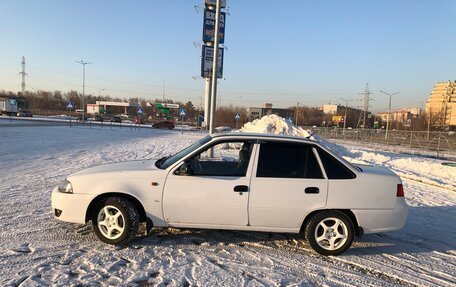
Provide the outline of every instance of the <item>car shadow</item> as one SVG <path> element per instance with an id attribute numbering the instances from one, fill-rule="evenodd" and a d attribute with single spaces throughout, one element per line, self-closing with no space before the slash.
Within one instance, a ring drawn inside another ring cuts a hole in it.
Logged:
<path id="1" fill-rule="evenodd" d="M 456 248 L 456 221 L 452 219 L 456 218 L 456 206 L 435 206 L 431 207 L 427 206 L 409 207 L 409 212 L 407 222 L 403 229 L 392 232 L 365 235 L 355 242 L 350 250 L 350 254 L 357 255 L 394 254 L 403 253 L 427 253 L 432 252 L 453 253 Z"/>
<path id="2" fill-rule="evenodd" d="M 437 206 L 433 207 L 410 207 L 408 221 L 402 230 L 392 232 L 373 234 L 369 234 L 356 238 L 351 248 L 346 251 L 345 255 L 365 255 L 436 252 L 449 253 L 454 252 L 456 245 L 454 239 L 456 235 L 456 221 L 448 219 L 456 217 L 456 206 Z M 295 234 L 260 232 L 220 230 L 192 229 L 161 228 L 154 228 L 150 235 L 138 237 L 132 244 L 145 247 L 150 245 L 159 246 L 193 245 L 202 246 L 227 245 L 249 245 L 261 247 L 281 248 L 308 253 L 312 250 L 301 234 Z"/>

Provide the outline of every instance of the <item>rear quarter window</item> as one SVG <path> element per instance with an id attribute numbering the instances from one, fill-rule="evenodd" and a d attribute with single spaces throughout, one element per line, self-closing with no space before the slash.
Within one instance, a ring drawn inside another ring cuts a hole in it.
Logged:
<path id="1" fill-rule="evenodd" d="M 356 178 L 356 174 L 354 173 L 342 163 L 337 159 L 322 149 L 318 147 L 317 150 L 322 163 L 327 175 L 329 179 L 351 179 Z"/>

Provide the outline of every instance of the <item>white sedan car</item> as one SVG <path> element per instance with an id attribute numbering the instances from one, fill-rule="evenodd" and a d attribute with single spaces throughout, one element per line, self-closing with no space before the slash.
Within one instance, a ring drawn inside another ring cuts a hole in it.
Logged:
<path id="1" fill-rule="evenodd" d="M 398 230 L 404 226 L 407 216 L 407 207 L 400 178 L 385 167 L 352 165 L 317 142 L 301 138 L 273 135 L 232 133 L 207 136 L 174 155 L 155 160 L 132 161 L 98 166 L 86 169 L 67 177 L 52 193 L 52 207 L 55 217 L 63 221 L 83 224 L 92 221 L 96 235 L 104 242 L 111 244 L 124 244 L 135 237 L 140 223 L 145 222 L 149 231 L 153 226 L 167 227 L 245 230 L 271 232 L 298 233 L 302 232 L 314 250 L 322 255 L 339 255 L 349 248 L 355 235 Z"/>

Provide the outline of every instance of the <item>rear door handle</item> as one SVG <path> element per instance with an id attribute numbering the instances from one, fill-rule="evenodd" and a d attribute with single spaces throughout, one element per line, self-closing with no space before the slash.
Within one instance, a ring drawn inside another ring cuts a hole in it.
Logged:
<path id="1" fill-rule="evenodd" d="M 305 193 L 310 194 L 315 194 L 319 193 L 319 188 L 317 187 L 309 187 L 305 188 Z"/>
<path id="2" fill-rule="evenodd" d="M 248 192 L 249 190 L 248 186 L 244 185 L 238 185 L 234 187 L 234 192 Z"/>

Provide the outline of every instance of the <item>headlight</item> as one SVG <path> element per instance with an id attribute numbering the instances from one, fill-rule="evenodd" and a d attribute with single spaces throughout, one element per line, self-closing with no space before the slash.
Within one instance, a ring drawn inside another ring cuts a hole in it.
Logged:
<path id="1" fill-rule="evenodd" d="M 59 192 L 68 193 L 73 193 L 73 189 L 71 184 L 68 180 L 64 180 L 58 187 Z"/>

